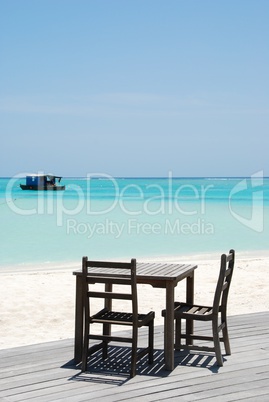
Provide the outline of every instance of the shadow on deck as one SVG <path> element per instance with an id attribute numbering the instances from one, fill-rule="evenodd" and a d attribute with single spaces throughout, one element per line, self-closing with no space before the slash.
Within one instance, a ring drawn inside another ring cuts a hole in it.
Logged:
<path id="1" fill-rule="evenodd" d="M 162 326 L 155 327 L 155 341 L 154 364 L 148 365 L 146 356 L 137 364 L 137 376 L 129 380 L 130 348 L 125 346 L 109 346 L 109 358 L 103 361 L 101 351 L 97 352 L 90 359 L 87 373 L 81 373 L 80 366 L 75 364 L 73 358 L 73 340 L 65 340 L 3 350 L 0 351 L 0 400 L 8 402 L 23 401 L 45 402 L 58 401 L 73 402 L 95 400 L 102 397 L 102 402 L 143 400 L 148 401 L 174 400 L 191 401 L 199 400 L 214 401 L 235 401 L 242 400 L 269 401 L 269 312 L 229 317 L 229 329 L 232 352 L 231 356 L 224 356 L 224 367 L 218 367 L 214 356 L 209 354 L 181 352 L 175 351 L 175 369 L 171 372 L 164 371 L 163 340 L 163 331 Z M 203 334 L 205 325 L 200 329 Z"/>

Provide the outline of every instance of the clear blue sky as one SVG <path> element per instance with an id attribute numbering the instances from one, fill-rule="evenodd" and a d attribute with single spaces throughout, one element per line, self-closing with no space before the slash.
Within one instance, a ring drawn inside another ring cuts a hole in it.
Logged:
<path id="1" fill-rule="evenodd" d="M 170 170 L 174 176 L 247 176 L 261 170 L 269 177 L 269 0 L 0 0 L 0 121 L 1 143 L 0 176 L 10 176 L 23 172 L 45 171 L 65 176 L 83 176 L 89 173 L 105 173 L 115 176 L 166 176 Z"/>

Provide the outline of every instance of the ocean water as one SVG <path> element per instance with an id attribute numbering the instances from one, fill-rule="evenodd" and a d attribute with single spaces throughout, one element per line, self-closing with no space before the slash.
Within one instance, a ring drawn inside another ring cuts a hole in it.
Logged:
<path id="1" fill-rule="evenodd" d="M 164 178 L 114 178 L 107 175 L 92 175 L 82 178 L 62 178 L 62 183 L 66 185 L 66 190 L 62 192 L 26 191 L 21 190 L 19 184 L 24 182 L 24 178 L 0 178 L 0 213 L 1 231 L 0 266 L 35 264 L 80 264 L 82 256 L 87 255 L 90 259 L 143 258 L 174 256 L 187 256 L 212 253 L 225 252 L 232 248 L 241 253 L 268 249 L 269 229 L 269 179 L 257 174 L 247 178 L 175 178 L 170 175 Z"/>

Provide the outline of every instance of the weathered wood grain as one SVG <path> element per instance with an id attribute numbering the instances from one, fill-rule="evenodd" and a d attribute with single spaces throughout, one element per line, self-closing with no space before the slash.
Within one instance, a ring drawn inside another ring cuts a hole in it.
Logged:
<path id="1" fill-rule="evenodd" d="M 146 356 L 138 366 L 136 378 L 128 379 L 129 374 L 125 359 L 130 359 L 130 348 L 125 344 L 111 347 L 109 362 L 101 362 L 101 352 L 97 352 L 96 357 L 89 366 L 89 372 L 81 373 L 80 365 L 76 366 L 73 360 L 73 339 L 15 348 L 0 351 L 0 402 L 20 402 L 24 401 L 43 402 L 81 402 L 100 399 L 104 402 L 129 401 L 190 401 L 237 401 L 241 400 L 258 401 L 269 401 L 269 311 L 253 314 L 228 317 L 232 356 L 223 355 L 224 361 L 223 367 L 217 367 L 214 354 L 207 355 L 183 352 L 175 352 L 175 369 L 171 372 L 164 370 L 163 349 L 163 326 L 155 327 L 155 357 L 154 364 L 149 366 Z M 199 332 L 203 333 L 207 323 L 199 323 Z M 143 337 L 142 342 L 146 342 L 146 330 Z"/>

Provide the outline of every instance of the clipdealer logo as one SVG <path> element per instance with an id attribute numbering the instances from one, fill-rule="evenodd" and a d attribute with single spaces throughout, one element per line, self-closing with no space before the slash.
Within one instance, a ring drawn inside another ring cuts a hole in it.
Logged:
<path id="1" fill-rule="evenodd" d="M 264 228 L 264 223 L 263 208 L 264 204 L 263 189 L 263 171 L 260 171 L 250 176 L 250 186 L 246 178 L 242 180 L 234 186 L 230 193 L 229 200 L 229 209 L 232 216 L 238 221 L 245 226 L 257 232 L 262 232 Z M 244 209 L 241 210 L 240 213 L 235 211 L 232 203 L 238 193 L 251 190 L 251 217 L 244 215 Z"/>
<path id="2" fill-rule="evenodd" d="M 127 217 L 142 216 L 157 217 L 166 215 L 170 218 L 164 226 L 172 233 L 184 233 L 186 227 L 193 221 L 192 217 L 206 217 L 211 204 L 207 203 L 209 192 L 214 190 L 214 184 L 206 184 L 193 185 L 192 183 L 180 184 L 177 188 L 173 188 L 173 181 L 172 172 L 169 172 L 166 185 L 166 190 L 158 184 L 148 184 L 145 188 L 136 183 L 128 184 L 122 187 L 118 185 L 116 179 L 106 174 L 93 173 L 87 174 L 86 189 L 84 189 L 77 184 L 69 184 L 68 189 L 72 191 L 74 202 L 70 203 L 64 192 L 56 192 L 53 197 L 45 197 L 42 191 L 36 194 L 35 202 L 28 204 L 17 202 L 12 191 L 18 187 L 18 180 L 25 176 L 25 174 L 19 174 L 10 179 L 6 188 L 6 203 L 15 214 L 29 216 L 37 214 L 55 215 L 57 226 L 63 226 L 68 222 L 68 230 L 79 233 L 85 232 L 102 232 L 102 227 L 89 227 L 82 223 L 75 223 L 74 219 L 67 218 L 77 216 L 82 212 L 90 217 L 108 217 L 111 212 L 117 208 Z M 263 187 L 264 181 L 263 170 L 253 174 L 249 178 L 245 178 L 237 182 L 235 186 L 231 189 L 225 201 L 228 208 L 228 213 L 242 225 L 257 232 L 262 232 L 264 228 L 264 194 Z M 100 207 L 90 195 L 95 178 L 106 180 L 110 186 L 112 196 Z M 151 218 L 141 226 L 138 220 L 133 224 L 135 229 L 132 228 L 132 219 L 128 222 L 122 230 L 118 222 L 117 228 L 112 221 L 108 226 L 110 231 L 118 233 L 128 228 L 128 233 L 135 230 L 141 233 L 148 231 L 148 225 L 151 225 L 149 231 L 155 232 L 159 230 L 160 220 L 155 225 L 150 224 Z M 208 228 L 205 223 L 206 219 L 200 218 L 189 232 L 194 232 L 198 226 L 200 233 L 213 232 L 212 228 Z M 130 205 L 128 196 L 130 189 L 138 202 L 135 210 L 132 203 Z M 174 216 L 185 217 L 186 223 L 178 219 L 173 223 Z M 194 203 L 185 203 L 185 192 L 189 193 L 187 199 Z M 245 198 L 247 202 L 243 203 Z"/>
<path id="3" fill-rule="evenodd" d="M 120 223 L 107 218 L 105 220 L 91 223 L 87 222 L 79 222 L 75 219 L 68 219 L 66 223 L 67 234 L 80 235 L 85 236 L 89 239 L 95 236 L 110 235 L 116 239 L 121 237 L 123 234 L 134 235 L 187 235 L 210 235 L 214 234 L 214 228 L 213 224 L 200 218 L 193 222 L 184 221 L 178 218 L 173 220 L 171 219 L 165 219 L 161 224 L 159 221 L 151 222 L 142 222 L 135 218 L 131 218 L 124 222 Z"/>

